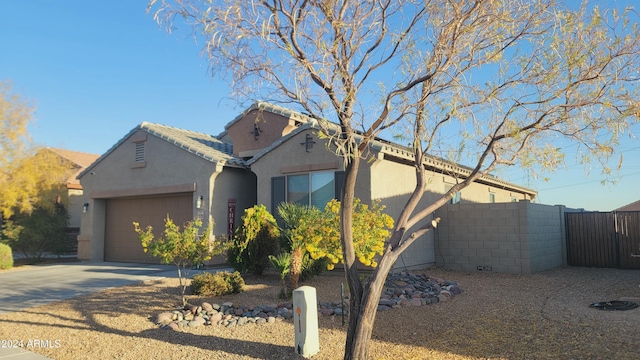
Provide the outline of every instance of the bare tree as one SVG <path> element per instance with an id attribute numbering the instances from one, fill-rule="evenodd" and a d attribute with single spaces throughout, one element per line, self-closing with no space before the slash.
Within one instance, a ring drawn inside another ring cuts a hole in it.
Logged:
<path id="1" fill-rule="evenodd" d="M 500 167 L 517 165 L 535 169 L 554 169 L 563 162 L 563 153 L 556 143 L 563 138 L 578 144 L 583 161 L 600 161 L 606 172 L 619 140 L 640 117 L 638 89 L 640 37 L 637 26 L 638 13 L 632 9 L 602 10 L 585 3 L 573 9 L 556 0 L 222 0 L 213 2 L 181 0 L 151 0 L 148 6 L 158 21 L 172 29 L 177 19 L 190 25 L 196 38 L 203 39 L 213 75 L 228 79 L 238 99 L 260 98 L 283 103 L 339 125 L 339 130 L 333 130 L 327 121 L 319 121 L 345 161 L 346 179 L 342 196 L 341 233 L 345 270 L 351 297 L 345 359 L 366 359 L 378 301 L 386 276 L 401 253 L 418 238 L 437 226 L 438 219 L 431 220 L 430 215 L 463 188 Z M 386 130 L 404 138 L 413 149 L 417 184 L 399 217 L 374 274 L 364 283 L 360 281 L 353 249 L 351 216 L 357 172 L 372 140 Z M 454 152 L 461 163 L 471 164 L 472 172 L 432 204 L 416 209 L 427 187 L 424 163 L 427 154 L 445 155 Z"/>

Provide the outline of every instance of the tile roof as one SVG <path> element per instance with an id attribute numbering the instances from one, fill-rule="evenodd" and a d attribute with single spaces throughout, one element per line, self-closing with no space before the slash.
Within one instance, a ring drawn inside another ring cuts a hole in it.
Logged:
<path id="1" fill-rule="evenodd" d="M 187 151 L 211 162 L 222 162 L 223 164 L 238 167 L 245 167 L 244 161 L 234 156 L 232 144 L 220 140 L 216 137 L 212 135 L 153 123 L 143 122 L 138 128 L 169 142 Z"/>
<path id="2" fill-rule="evenodd" d="M 100 155 L 55 148 L 45 148 L 54 153 L 73 164 L 73 168 L 76 170 L 70 175 L 66 181 L 67 184 L 79 185 L 80 183 L 77 177 L 84 169 L 88 167 L 98 159 Z"/>
<path id="3" fill-rule="evenodd" d="M 323 120 L 318 120 L 301 113 L 276 105 L 259 101 L 244 111 L 225 126 L 225 130 L 253 110 L 266 111 L 299 120 L 302 125 L 265 148 L 246 161 L 233 155 L 233 149 L 232 144 L 219 140 L 225 135 L 226 130 L 221 134 L 216 136 L 154 123 L 144 122 L 132 130 L 97 160 L 93 163 L 95 164 L 105 157 L 134 133 L 141 130 L 171 143 L 195 155 L 214 163 L 221 163 L 221 165 L 242 168 L 247 168 L 268 153 L 297 134 L 308 129 L 321 130 L 320 122 L 331 131 L 339 131 L 339 125 Z M 410 160 L 414 157 L 410 149 L 404 146 L 381 139 L 375 139 L 371 144 L 371 148 L 396 157 Z M 434 156 L 429 156 L 426 161 L 426 165 L 436 169 L 447 169 L 465 176 L 472 170 L 460 164 L 456 164 Z M 528 188 L 502 180 L 492 175 L 482 176 L 478 181 L 485 181 L 500 186 L 526 192 L 535 196 L 537 192 Z M 77 176 L 81 176 L 89 170 L 88 167 Z"/>
<path id="4" fill-rule="evenodd" d="M 314 119 L 306 115 L 296 111 L 291 110 L 281 106 L 262 101 L 257 101 L 227 124 L 225 126 L 225 131 L 235 123 L 246 116 L 250 112 L 256 110 L 263 111 L 267 111 L 277 115 L 279 115 L 297 120 L 303 123 L 314 121 Z"/>
<path id="5" fill-rule="evenodd" d="M 413 161 L 414 154 L 410 148 L 380 138 L 376 138 L 371 142 L 370 147 L 383 153 L 408 160 Z M 259 152 L 251 158 L 247 160 L 246 164 L 250 166 L 262 157 L 286 141 L 302 131 L 309 129 L 320 131 L 322 129 L 318 120 L 308 117 L 308 121 L 293 131 Z M 425 166 L 430 167 L 436 171 L 441 170 L 453 171 L 461 175 L 466 176 L 472 172 L 471 168 L 439 158 L 435 156 L 427 156 L 425 160 Z M 534 196 L 537 196 L 537 191 L 500 179 L 493 175 L 488 174 L 475 181 L 483 182 L 482 181 L 498 186 L 524 192 Z M 328 131 L 335 132 L 340 131 L 339 125 L 325 120 L 323 125 Z M 299 116 L 307 116 L 300 113 Z M 263 109 L 268 110 L 268 108 Z"/>
<path id="6" fill-rule="evenodd" d="M 77 165 L 84 168 L 89 166 L 96 160 L 100 157 L 100 155 L 74 151 L 64 149 L 54 148 L 46 148 L 55 153 Z"/>
<path id="7" fill-rule="evenodd" d="M 212 135 L 148 122 L 144 122 L 133 129 L 115 144 L 89 167 L 83 170 L 77 177 L 80 177 L 87 173 L 93 166 L 107 156 L 136 132 L 141 130 L 166 141 L 182 149 L 213 163 L 219 163 L 224 166 L 228 166 L 242 168 L 246 168 L 245 161 L 234 156 L 232 144 L 223 141 Z"/>
<path id="8" fill-rule="evenodd" d="M 438 171 L 453 172 L 466 177 L 472 173 L 473 169 L 469 167 L 431 155 L 427 154 L 423 162 L 426 167 Z M 411 161 L 414 161 L 414 154 L 412 149 L 401 145 L 377 140 L 372 143 L 373 148 L 386 154 Z M 532 189 L 510 182 L 501 179 L 491 174 L 487 174 L 476 180 L 476 182 L 484 183 L 489 183 L 494 186 L 516 190 L 535 196 L 539 193 Z"/>
<path id="9" fill-rule="evenodd" d="M 639 211 L 640 209 L 640 200 L 628 204 L 616 209 L 613 210 L 615 211 Z"/>

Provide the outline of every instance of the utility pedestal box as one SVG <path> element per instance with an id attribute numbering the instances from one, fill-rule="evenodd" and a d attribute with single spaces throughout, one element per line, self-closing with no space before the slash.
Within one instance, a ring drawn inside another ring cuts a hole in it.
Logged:
<path id="1" fill-rule="evenodd" d="M 295 341 L 295 352 L 305 357 L 310 357 L 319 352 L 318 309 L 316 291 L 315 287 L 305 286 L 301 286 L 293 291 L 293 301 Z"/>

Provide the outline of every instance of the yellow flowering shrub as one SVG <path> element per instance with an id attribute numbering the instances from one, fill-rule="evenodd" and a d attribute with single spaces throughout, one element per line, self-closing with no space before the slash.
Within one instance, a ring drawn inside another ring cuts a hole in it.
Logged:
<path id="1" fill-rule="evenodd" d="M 330 261 L 327 269 L 332 270 L 336 264 L 343 261 L 343 257 L 339 231 L 340 201 L 332 200 L 326 205 L 324 213 L 317 211 L 314 216 L 306 217 L 300 222 L 300 226 L 295 230 L 299 240 L 305 242 L 305 249 L 314 260 L 327 257 Z M 375 259 L 376 255 L 382 255 L 385 248 L 385 241 L 390 235 L 390 231 L 394 223 L 393 218 L 383 212 L 385 206 L 375 203 L 371 206 L 364 204 L 358 199 L 354 200 L 353 227 L 354 248 L 356 256 L 361 263 L 367 266 L 376 267 L 377 263 Z"/>

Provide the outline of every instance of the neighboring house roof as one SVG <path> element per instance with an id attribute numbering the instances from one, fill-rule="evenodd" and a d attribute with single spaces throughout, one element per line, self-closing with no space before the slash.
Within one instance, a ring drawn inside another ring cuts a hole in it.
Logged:
<path id="1" fill-rule="evenodd" d="M 47 148 L 47 150 L 51 151 L 72 164 L 74 171 L 66 180 L 67 186 L 70 188 L 81 188 L 80 183 L 77 178 L 77 177 L 83 170 L 91 165 L 95 161 L 100 157 L 99 155 L 56 148 Z"/>
<path id="2" fill-rule="evenodd" d="M 636 201 L 621 207 L 614 210 L 615 211 L 640 211 L 640 200 L 639 200 L 637 201 Z"/>
<path id="3" fill-rule="evenodd" d="M 81 177 L 124 142 L 131 136 L 138 131 L 142 131 L 166 141 L 176 146 L 181 149 L 213 163 L 232 167 L 245 168 L 246 166 L 243 160 L 233 155 L 233 148 L 231 144 L 220 140 L 216 137 L 212 135 L 173 127 L 154 123 L 143 122 L 129 132 L 88 168 L 81 172 L 77 177 Z"/>

